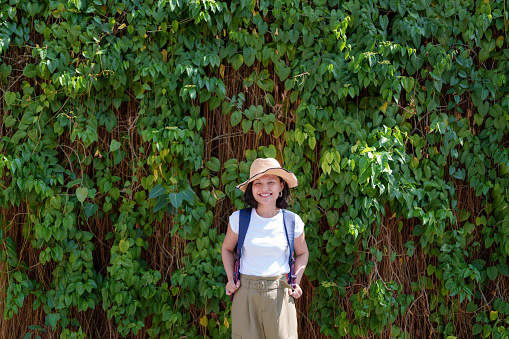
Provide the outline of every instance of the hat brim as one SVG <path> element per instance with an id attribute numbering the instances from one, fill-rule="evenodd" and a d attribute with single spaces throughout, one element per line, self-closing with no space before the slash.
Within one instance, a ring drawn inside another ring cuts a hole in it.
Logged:
<path id="1" fill-rule="evenodd" d="M 245 192 L 246 188 L 249 183 L 266 174 L 275 175 L 280 177 L 288 184 L 289 188 L 292 188 L 298 186 L 298 181 L 295 175 L 291 172 L 285 169 L 281 168 L 270 168 L 254 175 L 246 181 L 235 187 Z"/>

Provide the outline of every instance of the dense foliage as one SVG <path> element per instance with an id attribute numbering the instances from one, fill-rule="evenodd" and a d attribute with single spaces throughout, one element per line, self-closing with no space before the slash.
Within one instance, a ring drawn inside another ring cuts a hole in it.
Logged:
<path id="1" fill-rule="evenodd" d="M 509 120 L 509 12 L 506 0 L 275 0 L 192 1 L 186 0 L 0 0 L 0 209 L 0 252 L 4 318 L 0 324 L 8 337 L 34 337 L 55 332 L 62 338 L 105 337 L 109 330 L 124 336 L 153 337 L 229 337 L 230 321 L 220 249 L 229 213 L 242 206 L 241 192 L 233 187 L 248 177 L 250 163 L 258 156 L 278 157 L 299 179 L 291 208 L 305 220 L 310 259 L 304 283 L 306 298 L 299 301 L 301 336 L 306 337 L 477 337 L 509 338 L 508 256 L 509 252 L 508 142 Z"/>

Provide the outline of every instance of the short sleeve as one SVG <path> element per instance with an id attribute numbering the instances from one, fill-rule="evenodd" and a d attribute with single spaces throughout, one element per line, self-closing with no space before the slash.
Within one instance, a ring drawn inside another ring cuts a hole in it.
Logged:
<path id="1" fill-rule="evenodd" d="M 297 238 L 303 234 L 304 230 L 304 224 L 302 220 L 299 215 L 295 214 L 295 229 L 294 238 Z M 237 229 L 238 231 L 238 228 Z"/>
<path id="2" fill-rule="evenodd" d="M 233 232 L 238 235 L 239 231 L 239 221 L 240 211 L 235 211 L 235 212 L 231 214 L 229 218 L 229 222 Z"/>

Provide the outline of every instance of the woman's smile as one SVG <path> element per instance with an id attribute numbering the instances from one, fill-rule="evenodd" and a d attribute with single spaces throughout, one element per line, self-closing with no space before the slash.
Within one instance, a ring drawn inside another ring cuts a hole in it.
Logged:
<path id="1" fill-rule="evenodd" d="M 255 199 L 258 203 L 263 203 L 265 204 L 270 203 L 275 203 L 278 197 L 284 186 L 279 177 L 278 176 L 266 174 L 257 179 L 253 181 L 252 188 L 252 192 Z"/>

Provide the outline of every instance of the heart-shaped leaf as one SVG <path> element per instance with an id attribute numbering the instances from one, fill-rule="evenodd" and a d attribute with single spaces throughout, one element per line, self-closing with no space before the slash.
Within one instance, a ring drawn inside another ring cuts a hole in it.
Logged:
<path id="1" fill-rule="evenodd" d="M 76 190 L 76 195 L 79 201 L 82 203 L 84 202 L 88 195 L 88 188 L 84 187 L 81 187 Z"/>

